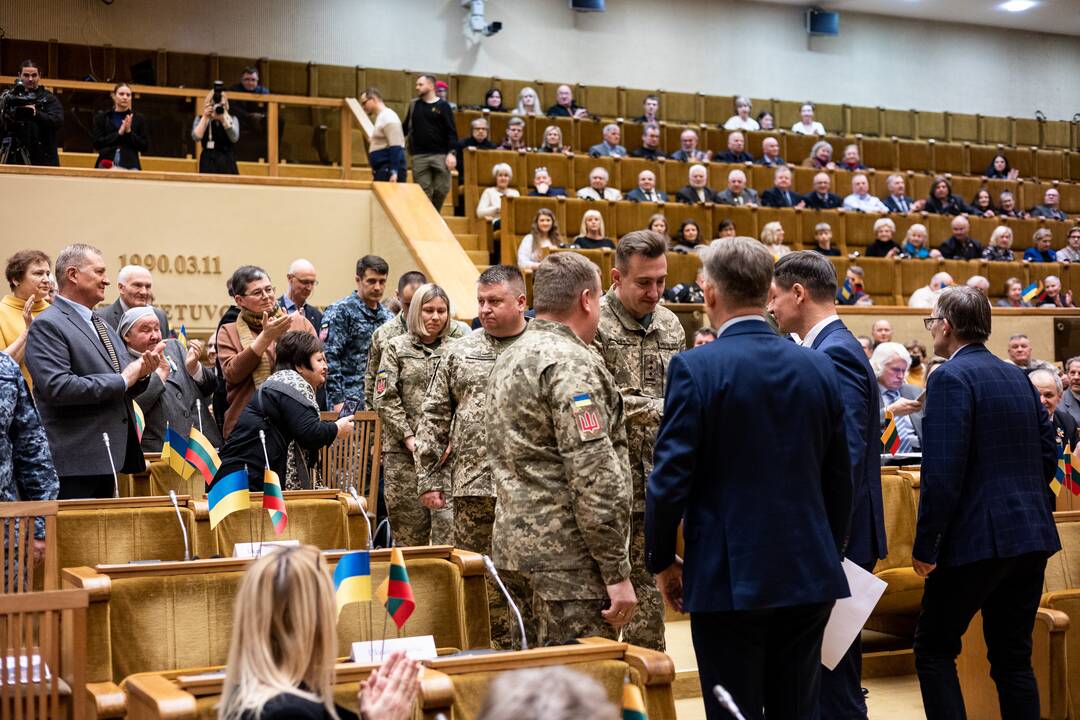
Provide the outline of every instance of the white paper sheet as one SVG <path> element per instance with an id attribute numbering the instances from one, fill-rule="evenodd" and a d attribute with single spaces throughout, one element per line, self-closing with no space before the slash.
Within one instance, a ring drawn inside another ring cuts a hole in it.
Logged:
<path id="1" fill-rule="evenodd" d="M 822 647 L 822 663 L 828 670 L 833 670 L 850 647 L 864 626 L 874 608 L 886 589 L 887 583 L 845 558 L 842 565 L 849 584 L 851 596 L 836 601 L 825 629 Z"/>
<path id="2" fill-rule="evenodd" d="M 381 640 L 358 642 L 352 643 L 352 650 L 351 661 L 360 663 L 367 662 L 382 663 L 384 655 L 389 655 L 398 650 L 403 650 L 408 658 L 418 660 L 436 659 L 437 655 L 434 639 L 432 635 L 398 638 L 388 638 Z"/>
<path id="3" fill-rule="evenodd" d="M 267 540 L 263 542 L 239 543 L 234 543 L 234 558 L 250 558 L 257 557 L 282 547 L 299 546 L 301 541 L 294 539 L 289 539 L 285 540 Z"/>

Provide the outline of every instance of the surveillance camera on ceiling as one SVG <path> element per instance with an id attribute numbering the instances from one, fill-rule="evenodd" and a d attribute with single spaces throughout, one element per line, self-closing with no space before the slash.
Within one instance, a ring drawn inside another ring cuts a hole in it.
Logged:
<path id="1" fill-rule="evenodd" d="M 503 25 L 500 21 L 487 22 L 485 16 L 485 11 L 484 0 L 461 0 L 462 7 L 466 8 L 469 14 L 469 28 L 473 34 L 481 34 L 486 37 L 490 37 L 498 33 L 502 29 Z"/>

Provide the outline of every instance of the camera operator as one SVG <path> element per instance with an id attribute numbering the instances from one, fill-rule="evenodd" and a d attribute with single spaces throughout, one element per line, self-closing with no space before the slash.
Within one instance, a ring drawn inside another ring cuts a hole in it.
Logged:
<path id="1" fill-rule="evenodd" d="M 238 160 L 255 161 L 267 157 L 267 109 L 265 103 L 248 100 L 233 100 L 231 108 L 233 116 L 239 123 L 241 130 L 245 137 L 245 143 L 236 150 Z M 250 66 L 243 69 L 239 82 L 229 87 L 227 91 L 265 95 L 270 94 L 270 89 L 260 83 L 259 73 L 256 67 Z M 282 137 L 284 130 L 284 114 L 278 114 L 278 138 Z"/>
<path id="2" fill-rule="evenodd" d="M 206 96 L 202 114 L 194 122 L 192 137 L 196 142 L 200 142 L 203 148 L 199 163 L 199 172 L 210 174 L 239 174 L 233 146 L 238 142 L 240 134 L 239 122 L 229 113 L 228 99 L 223 90 L 223 84 L 219 81 L 215 81 L 213 90 Z"/>
<path id="3" fill-rule="evenodd" d="M 92 137 L 93 147 L 100 153 L 94 167 L 110 167 L 120 169 L 141 170 L 140 154 L 148 149 L 148 137 L 145 119 L 143 115 L 132 110 L 132 90 L 128 84 L 121 82 L 115 86 L 111 95 L 114 105 L 112 111 L 101 111 L 95 114 Z"/>
<path id="4" fill-rule="evenodd" d="M 4 137 L 10 136 L 25 149 L 30 165 L 60 166 L 57 148 L 57 132 L 64 122 L 63 108 L 57 97 L 40 86 L 40 67 L 32 60 L 26 60 L 21 63 L 19 76 L 14 87 L 9 92 L 5 108 L 9 110 L 3 120 Z M 20 162 L 21 158 L 13 150 L 8 161 Z"/>

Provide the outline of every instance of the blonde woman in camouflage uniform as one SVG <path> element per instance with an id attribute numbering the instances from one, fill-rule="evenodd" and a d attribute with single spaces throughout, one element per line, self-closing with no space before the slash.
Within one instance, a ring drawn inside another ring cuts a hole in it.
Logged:
<path id="1" fill-rule="evenodd" d="M 414 459 L 416 448 L 415 432 L 420 419 L 423 400 L 444 346 L 450 339 L 462 336 L 463 332 L 450 318 L 450 302 L 444 290 L 435 284 L 425 284 L 416 290 L 407 317 L 407 332 L 390 340 L 385 346 L 375 381 L 374 405 L 383 425 L 384 494 L 395 544 L 405 546 L 452 543 L 452 505 L 433 512 L 420 503 Z"/>

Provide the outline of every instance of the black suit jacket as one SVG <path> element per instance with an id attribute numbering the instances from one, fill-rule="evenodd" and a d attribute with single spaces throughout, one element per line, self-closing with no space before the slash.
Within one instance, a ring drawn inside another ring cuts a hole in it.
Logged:
<path id="1" fill-rule="evenodd" d="M 113 330 L 117 330 L 124 311 L 121 301 L 118 298 L 114 303 L 104 308 L 95 311 Z M 167 339 L 170 335 L 170 328 L 166 314 L 160 308 L 154 307 L 154 311 L 159 320 L 162 337 Z"/>
<path id="2" fill-rule="evenodd" d="M 778 155 L 775 160 L 763 155 L 755 161 L 755 164 L 771 167 L 775 167 L 786 164 L 785 160 Z"/>
<path id="3" fill-rule="evenodd" d="M 677 192 L 675 197 L 678 202 L 689 204 L 696 204 L 702 201 L 699 201 L 697 191 L 688 184 L 679 190 Z M 707 187 L 703 188 L 706 202 L 715 202 L 716 192 Z"/>
<path id="4" fill-rule="evenodd" d="M 528 193 L 528 196 L 533 197 L 560 197 L 558 196 L 566 197 L 567 195 L 565 188 L 551 186 L 546 193 L 542 195 L 537 191 L 535 187 Z"/>
<path id="5" fill-rule="evenodd" d="M 93 147 L 100 153 L 94 167 L 100 167 L 103 160 L 113 161 L 118 149 L 120 157 L 120 166 L 127 169 L 141 169 L 140 153 L 146 152 L 149 146 L 149 137 L 145 119 L 141 113 L 132 113 L 131 131 L 120 135 L 110 119 L 108 111 L 102 111 L 95 114 L 92 136 Z"/>
<path id="6" fill-rule="evenodd" d="M 665 153 L 658 149 L 654 150 L 644 147 L 640 147 L 630 152 L 630 157 L 643 158 L 651 160 L 656 160 L 663 159 L 667 157 Z"/>
<path id="7" fill-rule="evenodd" d="M 899 205 L 896 199 L 893 196 L 889 195 L 882 198 L 882 201 L 890 213 L 891 212 L 901 213 L 906 212 Z M 911 197 L 904 195 L 903 198 L 907 205 L 909 212 L 914 201 Z"/>
<path id="8" fill-rule="evenodd" d="M 633 202 L 668 202 L 668 195 L 662 191 L 654 190 L 657 197 L 657 200 L 648 200 L 640 188 L 635 188 L 624 196 L 624 199 Z"/>
<path id="9" fill-rule="evenodd" d="M 753 158 L 752 155 L 744 151 L 737 154 L 729 150 L 718 154 L 713 159 L 714 162 L 735 163 L 753 162 Z"/>
<path id="10" fill-rule="evenodd" d="M 791 190 L 787 191 L 790 201 L 786 201 L 782 190 L 778 188 L 774 187 L 763 192 L 761 196 L 761 203 L 763 206 L 779 208 L 789 207 L 793 207 L 803 200 L 803 196 Z"/>
<path id="11" fill-rule="evenodd" d="M 834 209 L 842 207 L 843 202 L 841 197 L 834 193 L 829 192 L 823 200 L 817 192 L 811 192 L 803 197 L 806 203 L 806 208 L 817 209 Z"/>

